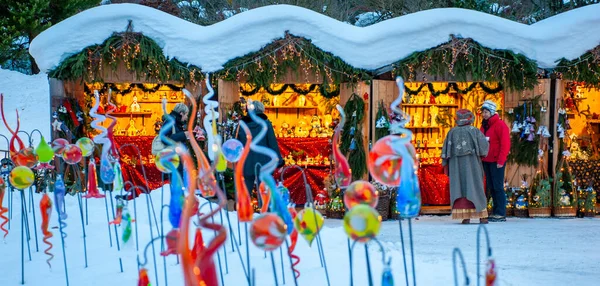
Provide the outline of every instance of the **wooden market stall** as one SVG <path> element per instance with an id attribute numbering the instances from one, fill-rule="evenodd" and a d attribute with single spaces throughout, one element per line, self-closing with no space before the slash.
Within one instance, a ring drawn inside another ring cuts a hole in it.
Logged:
<path id="1" fill-rule="evenodd" d="M 202 75 L 199 69 L 164 57 L 158 45 L 151 39 L 141 34 L 130 31 L 129 27 L 125 32 L 115 33 L 101 44 L 88 47 L 64 60 L 59 66 L 49 73 L 50 83 L 51 108 L 53 115 L 53 139 L 61 137 L 68 139 L 72 143 L 82 137 L 93 137 L 99 133 L 90 126 L 92 119 L 88 113 L 95 103 L 94 91 L 98 91 L 100 99 L 98 113 L 104 115 L 109 111 L 116 120 L 114 131 L 116 147 L 120 149 L 120 160 L 125 181 L 131 181 L 134 185 L 147 187 L 151 190 L 160 187 L 166 179 L 154 164 L 154 158 L 151 154 L 151 144 L 161 127 L 163 113 L 162 102 L 163 98 L 167 100 L 167 112 L 171 111 L 175 104 L 187 101 L 181 89 L 186 88 L 196 97 L 202 89 Z M 112 120 L 107 119 L 101 125 L 107 128 Z M 141 170 L 143 165 L 146 173 Z"/>

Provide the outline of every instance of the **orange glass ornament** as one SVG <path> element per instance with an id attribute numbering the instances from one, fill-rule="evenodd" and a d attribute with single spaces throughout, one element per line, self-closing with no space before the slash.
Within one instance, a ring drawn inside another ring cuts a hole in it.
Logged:
<path id="1" fill-rule="evenodd" d="M 351 170 L 348 162 L 346 158 L 342 153 L 339 147 L 339 143 L 341 131 L 345 122 L 345 114 L 343 109 L 339 104 L 336 107 L 340 114 L 341 119 L 340 122 L 336 128 L 333 138 L 333 151 L 334 159 L 336 163 L 334 167 L 334 173 L 335 179 L 338 185 L 342 188 L 346 187 L 351 184 L 352 177 Z"/>
<path id="2" fill-rule="evenodd" d="M 243 129 L 246 136 L 246 142 L 241 156 L 235 167 L 235 171 L 234 180 L 235 185 L 237 194 L 237 210 L 238 218 L 240 222 L 248 222 L 252 221 L 253 215 L 253 210 L 250 197 L 249 191 L 245 183 L 243 171 L 245 162 L 248 156 L 252 139 L 252 136 L 250 131 L 246 124 L 241 120 L 238 127 Z"/>
<path id="3" fill-rule="evenodd" d="M 250 228 L 250 236 L 253 243 L 262 250 L 267 251 L 272 251 L 278 248 L 283 242 L 287 233 L 286 225 L 280 217 L 272 213 L 267 213 L 261 215 L 254 220 Z"/>

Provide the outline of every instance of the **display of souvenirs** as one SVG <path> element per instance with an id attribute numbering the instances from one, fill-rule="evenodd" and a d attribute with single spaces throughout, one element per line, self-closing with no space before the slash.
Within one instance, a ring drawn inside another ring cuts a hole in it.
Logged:
<path id="1" fill-rule="evenodd" d="M 138 99 L 136 95 L 133 96 L 133 101 L 131 105 L 130 104 L 131 112 L 140 112 L 141 108 L 138 102 Z"/>

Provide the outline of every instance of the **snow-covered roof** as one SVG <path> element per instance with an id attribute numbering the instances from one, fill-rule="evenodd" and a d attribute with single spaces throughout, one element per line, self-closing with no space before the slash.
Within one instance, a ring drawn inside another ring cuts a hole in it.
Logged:
<path id="1" fill-rule="evenodd" d="M 354 67 L 372 70 L 385 66 L 402 59 L 416 51 L 423 51 L 447 42 L 450 34 L 472 39 L 489 48 L 512 50 L 538 62 L 541 68 L 552 68 L 560 58 L 573 59 L 600 44 L 600 4 L 590 5 L 563 13 L 531 25 L 527 25 L 472 10 L 449 8 L 428 10 L 391 19 L 366 27 L 353 26 L 304 8 L 287 5 L 275 5 L 249 10 L 210 26 L 200 26 L 152 8 L 134 4 L 112 4 L 89 9 L 71 17 L 51 27 L 36 37 L 31 44 L 30 51 L 41 70 L 48 71 L 56 67 L 65 59 L 91 45 L 101 43 L 115 32 L 123 32 L 131 19 L 134 29 L 155 40 L 162 48 L 165 55 L 199 67 L 206 72 L 213 72 L 221 69 L 229 60 L 257 51 L 274 40 L 285 36 L 285 32 L 309 39 L 319 48 L 332 53 Z"/>

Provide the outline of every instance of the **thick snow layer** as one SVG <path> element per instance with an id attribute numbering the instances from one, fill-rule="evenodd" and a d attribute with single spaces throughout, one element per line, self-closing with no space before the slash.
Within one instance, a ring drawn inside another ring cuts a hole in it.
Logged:
<path id="1" fill-rule="evenodd" d="M 522 24 L 476 11 L 453 8 L 434 9 L 411 14 L 388 20 L 366 27 L 357 27 L 336 20 L 310 10 L 294 6 L 280 5 L 268 6 L 247 11 L 210 26 L 203 27 L 151 8 L 133 4 L 114 4 L 101 6 L 84 11 L 53 26 L 36 37 L 30 47 L 30 52 L 42 70 L 48 71 L 57 66 L 62 60 L 92 44 L 100 44 L 114 32 L 124 32 L 129 20 L 133 22 L 134 30 L 153 38 L 163 49 L 165 55 L 200 67 L 207 72 L 217 71 L 229 60 L 259 50 L 275 39 L 283 37 L 286 31 L 312 40 L 315 45 L 338 56 L 355 67 L 373 70 L 390 64 L 407 56 L 416 51 L 422 51 L 448 41 L 451 34 L 473 39 L 487 47 L 498 49 L 506 49 L 521 53 L 534 60 L 543 68 L 553 68 L 559 58 L 574 59 L 600 43 L 600 5 L 591 5 L 566 12 L 531 25 Z"/>
<path id="2" fill-rule="evenodd" d="M 17 124 L 16 117 L 16 109 L 19 113 L 20 123 L 20 130 L 30 133 L 35 129 L 39 129 L 46 139 L 50 139 L 50 118 L 49 85 L 46 73 L 31 76 L 14 71 L 0 69 L 0 91 L 4 96 L 4 110 L 8 124 L 14 130 Z M 5 136 L 10 139 L 12 135 L 5 126 L 4 123 L 0 123 L 0 134 Z M 7 143 L 4 139 L 0 137 L 0 150 L 7 150 Z M 36 132 L 32 139 L 35 145 L 39 141 L 39 134 Z M 25 134 L 19 133 L 21 138 L 26 145 L 28 139 Z"/>
<path id="3" fill-rule="evenodd" d="M 498 285 L 593 285 L 600 269 L 596 238 L 600 235 L 600 219 L 510 219 L 504 223 L 489 223 L 488 228 L 498 274 Z M 137 256 L 143 261 L 143 249 L 150 240 L 147 198 L 151 198 L 160 224 L 160 206 L 169 200 L 168 184 L 161 202 L 161 190 L 155 190 L 150 197 L 144 195 L 128 205 L 130 213 L 138 212 L 131 239 L 125 246 L 120 241 L 118 252 L 113 227 L 109 236 L 105 205 L 109 205 L 110 220 L 113 219 L 110 202 L 106 203 L 103 199 L 83 199 L 83 217 L 89 217 L 89 224 L 85 225 L 88 267 L 85 266 L 82 222 L 77 198 L 69 195 L 66 200 L 67 221 L 65 247 L 70 285 L 137 285 Z M 454 247 L 460 248 L 464 255 L 471 284 L 475 285 L 476 267 L 476 236 L 478 224 L 462 225 L 445 217 L 429 217 L 421 217 L 412 223 L 416 270 L 418 285 L 453 285 L 452 252 Z M 63 257 L 56 213 L 52 213 L 49 227 L 54 236 L 48 240 L 55 246 L 50 252 L 55 255 L 51 270 L 46 263 L 47 256 L 43 252 L 46 246 L 41 240 L 39 202 L 42 194 L 33 194 L 37 228 L 33 227 L 32 213 L 27 202 L 31 236 L 30 242 L 31 260 L 25 243 L 25 285 L 65 285 Z M 20 193 L 16 191 L 12 197 L 14 203 L 9 205 L 7 192 L 4 203 L 13 210 L 10 232 L 4 243 L 0 243 L 0 270 L 0 285 L 13 286 L 21 284 L 21 220 Z M 339 220 L 327 219 L 322 233 L 322 240 L 331 285 L 349 285 L 349 261 L 346 236 Z M 301 259 L 298 269 L 302 272 L 297 285 L 327 286 L 324 269 L 320 265 L 316 242 L 310 247 L 300 236 L 295 252 Z M 163 260 L 158 254 L 162 245 L 158 241 L 155 245 L 157 275 L 154 269 L 153 248 L 149 246 L 147 267 L 152 285 L 165 285 L 164 276 L 165 268 L 169 285 L 183 285 L 181 266 L 173 255 Z M 378 238 L 391 259 L 396 285 L 404 285 L 403 259 L 397 221 L 384 221 Z M 226 244 L 228 271 L 226 275 L 224 248 L 213 258 L 218 268 L 219 258 L 222 265 L 225 285 L 246 285 L 237 250 L 233 253 L 229 239 Z M 270 255 L 266 255 L 250 243 L 251 268 L 255 269 L 257 285 L 274 285 Z M 356 244 L 353 257 L 355 285 L 368 285 L 364 245 Z M 381 285 L 382 266 L 380 249 L 375 243 L 369 243 L 369 249 L 374 285 Z M 283 285 L 280 254 L 277 249 L 274 253 L 279 285 Z M 286 285 L 293 285 L 288 257 L 283 256 Z M 241 224 L 242 244 L 239 248 L 245 262 L 246 254 L 245 229 Z M 236 213 L 231 211 L 230 215 L 234 236 L 238 236 Z M 164 214 L 164 232 L 171 230 L 166 210 Z M 203 231 L 206 243 L 213 237 L 212 231 Z M 485 243 L 482 236 L 481 256 L 485 256 Z M 222 222 L 227 227 L 226 213 L 222 213 Z M 153 234 L 157 236 L 157 225 L 153 224 Z M 120 272 L 119 257 L 123 264 L 123 273 Z M 462 270 L 459 266 L 460 280 L 463 285 Z M 136 234 L 140 250 L 136 251 Z M 119 238 L 123 229 L 117 227 Z M 201 211 L 209 211 L 206 204 Z M 31 199 L 26 191 L 26 201 Z M 216 220 L 220 223 L 221 217 L 217 215 Z M 37 248 L 34 230 L 37 234 Z"/>

